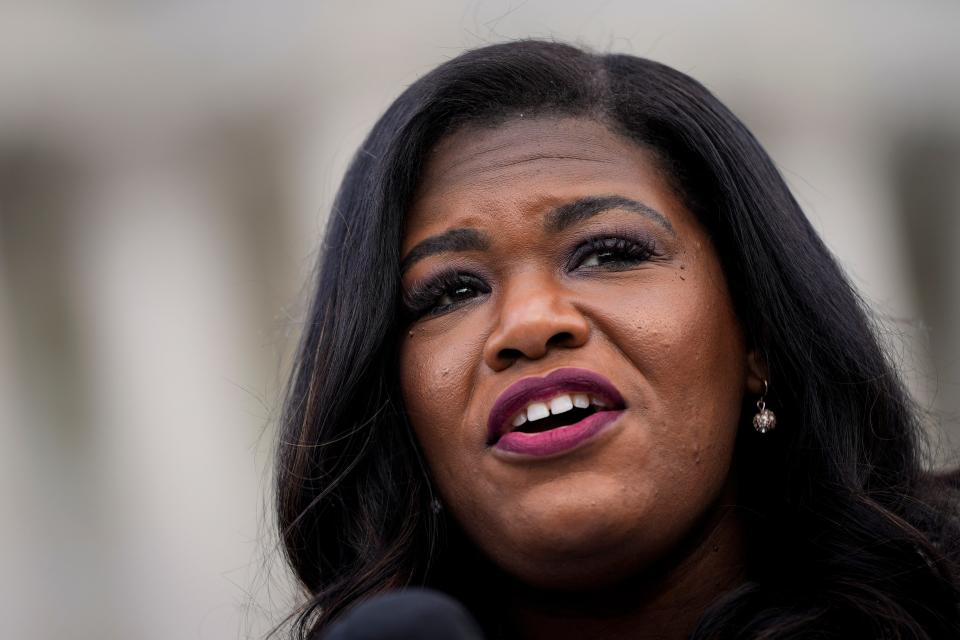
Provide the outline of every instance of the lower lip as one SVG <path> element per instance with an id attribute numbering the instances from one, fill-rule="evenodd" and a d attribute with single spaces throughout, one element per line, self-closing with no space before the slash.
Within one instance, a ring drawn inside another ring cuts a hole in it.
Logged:
<path id="1" fill-rule="evenodd" d="M 594 437 L 615 421 L 622 414 L 623 410 L 597 412 L 576 423 L 537 433 L 509 432 L 500 437 L 493 448 L 507 453 L 533 457 L 543 457 L 561 454 L 576 448 Z"/>

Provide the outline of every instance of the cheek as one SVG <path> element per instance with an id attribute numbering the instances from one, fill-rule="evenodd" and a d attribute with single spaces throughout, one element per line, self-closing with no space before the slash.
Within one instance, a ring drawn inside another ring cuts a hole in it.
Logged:
<path id="1" fill-rule="evenodd" d="M 462 427 L 472 389 L 471 371 L 475 370 L 477 356 L 472 341 L 459 341 L 453 337 L 432 335 L 427 331 L 415 330 L 413 336 L 406 337 L 401 345 L 399 363 L 400 384 L 407 415 L 431 469 L 438 480 L 450 475 L 464 464 L 464 452 L 468 450 L 470 430 Z"/>
<path id="2" fill-rule="evenodd" d="M 711 494 L 725 483 L 732 457 L 746 379 L 746 351 L 743 334 L 717 263 L 692 261 L 680 273 L 654 285 L 634 288 L 623 287 L 616 308 L 610 306 L 611 313 L 603 314 L 606 336 L 638 373 L 633 391 L 647 422 L 651 449 L 658 454 L 651 457 L 650 478 L 673 499 L 701 499 Z"/>
<path id="3" fill-rule="evenodd" d="M 743 334 L 718 263 L 710 254 L 702 254 L 681 262 L 682 267 L 633 286 L 625 285 L 617 288 L 616 294 L 595 298 L 592 303 L 610 346 L 621 352 L 655 393 L 657 401 L 670 406 L 660 408 L 691 415 L 726 413 L 732 408 L 739 410 L 741 398 L 745 389 L 746 351 Z"/>

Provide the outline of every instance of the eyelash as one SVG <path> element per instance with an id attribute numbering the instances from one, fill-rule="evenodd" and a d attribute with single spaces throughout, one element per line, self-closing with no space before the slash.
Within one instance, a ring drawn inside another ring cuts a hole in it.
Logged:
<path id="1" fill-rule="evenodd" d="M 598 236 L 589 238 L 575 248 L 568 263 L 568 270 L 580 267 L 585 258 L 595 253 L 599 256 L 614 254 L 618 256 L 617 260 L 590 266 L 589 268 L 604 268 L 602 264 L 619 265 L 622 270 L 636 263 L 645 262 L 655 255 L 655 248 L 651 239 L 643 237 L 635 238 L 619 235 L 617 236 Z M 606 266 L 605 270 L 618 270 Z"/>
<path id="2" fill-rule="evenodd" d="M 440 315 L 473 299 L 474 295 L 456 300 L 451 295 L 468 288 L 480 295 L 490 293 L 490 288 L 480 277 L 452 268 L 441 272 L 425 282 L 416 284 L 403 297 L 404 306 L 411 321 L 424 316 L 435 316 Z M 656 255 L 653 242 L 650 238 L 617 236 L 597 236 L 586 239 L 573 250 L 567 263 L 568 270 L 573 270 L 579 267 L 592 270 L 605 270 L 610 271 L 625 270 L 637 263 L 644 262 Z M 617 256 L 617 260 L 581 267 L 582 263 L 593 254 L 600 256 L 613 254 Z M 451 302 L 438 304 L 444 296 L 451 296 Z"/>
<path id="3" fill-rule="evenodd" d="M 489 293 L 490 289 L 483 280 L 471 274 L 462 272 L 455 269 L 451 269 L 441 272 L 426 282 L 416 284 L 404 296 L 404 303 L 410 320 L 414 320 L 426 315 L 434 316 L 439 315 L 466 301 L 470 298 L 441 305 L 437 303 L 445 296 L 449 296 L 457 290 L 461 290 L 469 287 L 482 294 Z"/>

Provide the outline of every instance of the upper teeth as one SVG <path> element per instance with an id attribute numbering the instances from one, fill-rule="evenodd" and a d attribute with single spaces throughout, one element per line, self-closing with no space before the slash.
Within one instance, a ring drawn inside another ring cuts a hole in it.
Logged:
<path id="1" fill-rule="evenodd" d="M 530 403 L 513 418 L 512 425 L 516 427 L 521 425 L 528 421 L 535 421 L 553 415 L 564 413 L 571 410 L 575 407 L 580 408 L 588 408 L 591 404 L 598 407 L 606 407 L 607 405 L 604 401 L 591 395 L 582 393 L 574 394 L 560 394 L 546 401 L 539 401 Z"/>

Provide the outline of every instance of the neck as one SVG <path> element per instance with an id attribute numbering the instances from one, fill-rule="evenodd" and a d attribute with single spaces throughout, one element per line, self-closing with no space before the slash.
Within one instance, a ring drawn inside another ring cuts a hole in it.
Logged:
<path id="1" fill-rule="evenodd" d="M 576 638 L 581 640 L 631 638 L 654 638 L 667 639 L 688 637 L 706 608 L 721 595 L 739 586 L 745 579 L 745 557 L 741 521 L 732 507 L 719 508 L 690 539 L 662 562 L 627 581 L 603 588 L 584 592 L 535 590 L 519 584 L 510 584 L 507 615 L 507 637 L 560 640 Z"/>

